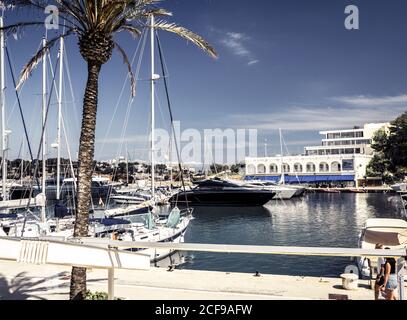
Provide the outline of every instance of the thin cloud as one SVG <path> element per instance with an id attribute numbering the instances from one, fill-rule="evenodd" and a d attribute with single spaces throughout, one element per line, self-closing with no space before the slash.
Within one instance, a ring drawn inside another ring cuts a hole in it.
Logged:
<path id="1" fill-rule="evenodd" d="M 243 33 L 220 30 L 211 26 L 209 29 L 210 31 L 221 35 L 220 43 L 229 49 L 234 55 L 238 56 L 247 60 L 247 65 L 251 66 L 258 63 L 259 61 L 254 54 L 251 49 L 249 49 L 248 43 L 253 40 L 249 36 Z"/>
<path id="2" fill-rule="evenodd" d="M 285 130 L 300 131 L 315 131 L 331 129 L 342 129 L 351 128 L 354 126 L 372 122 L 387 122 L 392 120 L 404 112 L 406 108 L 401 106 L 389 109 L 387 108 L 371 108 L 339 107 L 331 108 L 333 107 L 323 108 L 319 107 L 311 108 L 297 107 L 287 108 L 273 112 L 267 113 L 261 113 L 233 114 L 228 117 L 228 121 L 238 128 L 251 128 L 267 132 L 277 130 L 280 128 Z"/>
<path id="3" fill-rule="evenodd" d="M 398 104 L 407 103 L 407 95 L 390 96 L 378 97 L 372 97 L 361 95 L 360 96 L 346 97 L 337 97 L 332 99 L 344 103 L 357 106 L 386 106 Z"/>
<path id="4" fill-rule="evenodd" d="M 248 64 L 249 66 L 255 64 L 259 62 L 259 60 L 252 60 L 248 62 Z"/>

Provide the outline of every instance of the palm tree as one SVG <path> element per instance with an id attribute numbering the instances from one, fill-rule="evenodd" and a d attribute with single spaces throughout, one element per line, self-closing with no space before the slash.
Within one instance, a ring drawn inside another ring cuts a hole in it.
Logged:
<path id="1" fill-rule="evenodd" d="M 83 237 L 88 235 L 88 211 L 90 203 L 90 197 L 92 173 L 92 163 L 94 155 L 95 130 L 98 99 L 98 84 L 101 67 L 110 59 L 114 48 L 121 54 L 127 66 L 131 81 L 132 95 L 135 95 L 135 82 L 129 61 L 125 52 L 113 38 L 118 33 L 124 31 L 136 36 L 141 35 L 141 29 L 147 26 L 147 22 L 151 15 L 160 17 L 173 15 L 169 12 L 155 5 L 161 0 L 21 0 L 5 0 L 2 5 L 8 8 L 24 8 L 36 10 L 43 12 L 48 5 L 55 5 L 58 9 L 61 28 L 64 25 L 64 32 L 56 37 L 48 41 L 46 45 L 36 53 L 22 70 L 17 88 L 26 80 L 45 54 L 60 38 L 72 35 L 77 36 L 80 53 L 87 64 L 88 77 L 83 100 L 83 109 L 78 158 L 77 210 L 74 231 L 74 237 Z M 154 28 L 174 33 L 188 40 L 215 58 L 217 55 L 213 47 L 208 44 L 202 37 L 176 24 L 161 19 L 155 23 Z M 86 268 L 73 267 L 71 276 L 70 299 L 84 299 L 86 291 Z M 18 32 L 21 28 L 44 25 L 44 21 L 24 21 L 4 27 L 2 30 L 7 34 Z"/>

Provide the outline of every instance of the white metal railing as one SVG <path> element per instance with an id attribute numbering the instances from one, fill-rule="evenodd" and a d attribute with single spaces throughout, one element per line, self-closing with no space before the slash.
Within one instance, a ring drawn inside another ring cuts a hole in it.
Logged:
<path id="1" fill-rule="evenodd" d="M 149 242 L 120 241 L 107 239 L 89 238 L 80 238 L 70 239 L 69 241 L 80 243 L 92 244 L 110 247 L 127 248 L 142 248 L 169 249 L 181 251 L 221 252 L 228 253 L 264 254 L 295 255 L 318 256 L 355 257 L 403 257 L 407 256 L 407 249 L 371 249 L 331 247 L 302 247 L 280 246 L 244 245 L 214 244 L 191 243 Z"/>
<path id="2" fill-rule="evenodd" d="M 66 241 L 62 238 L 53 237 L 37 238 L 24 238 L 0 237 L 0 260 L 14 261 L 18 263 L 37 264 L 41 265 L 46 264 L 91 268 L 108 269 L 108 293 L 109 299 L 113 299 L 114 295 L 114 269 L 141 269 L 148 270 L 150 267 L 150 256 L 142 253 L 136 253 L 105 246 L 76 243 Z"/>

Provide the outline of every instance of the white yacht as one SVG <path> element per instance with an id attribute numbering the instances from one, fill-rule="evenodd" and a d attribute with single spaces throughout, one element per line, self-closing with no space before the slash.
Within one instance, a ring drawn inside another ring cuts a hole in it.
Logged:
<path id="1" fill-rule="evenodd" d="M 297 188 L 292 188 L 291 186 L 285 185 L 280 185 L 270 182 L 258 180 L 249 180 L 245 181 L 231 180 L 227 180 L 240 185 L 249 188 L 257 188 L 267 190 L 271 190 L 275 192 L 276 193 L 274 197 L 273 196 L 273 200 L 285 200 L 290 199 L 298 194 L 300 194 L 300 190 Z"/>
<path id="2" fill-rule="evenodd" d="M 359 238 L 359 247 L 363 249 L 374 249 L 376 244 L 379 243 L 384 245 L 384 247 L 388 247 L 392 249 L 403 249 L 407 248 L 407 222 L 401 219 L 377 218 L 367 219 L 364 227 L 361 232 Z M 377 266 L 377 258 L 373 257 L 364 257 L 358 259 L 358 267 L 364 277 L 371 277 L 371 271 L 369 265 L 369 259 L 372 267 Z"/>
<path id="3" fill-rule="evenodd" d="M 407 193 L 407 183 L 397 183 L 399 184 L 395 184 L 390 187 L 395 191 L 399 193 Z"/>

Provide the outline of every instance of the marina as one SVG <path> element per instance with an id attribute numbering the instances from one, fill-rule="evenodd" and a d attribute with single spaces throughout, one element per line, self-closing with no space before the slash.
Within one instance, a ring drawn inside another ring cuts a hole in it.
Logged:
<path id="1" fill-rule="evenodd" d="M 365 221 L 374 217 L 387 219 L 402 218 L 404 214 L 397 195 L 379 194 L 317 194 L 311 193 L 300 199 L 295 199 L 290 203 L 280 200 L 268 206 L 239 208 L 235 207 L 195 207 L 194 217 L 184 239 L 186 247 L 159 263 L 153 263 L 150 271 L 115 271 L 115 296 L 127 299 L 166 299 L 165 294 L 174 293 L 178 299 L 200 299 L 210 292 L 212 299 L 304 299 L 353 299 L 368 300 L 372 298 L 371 282 L 366 278 L 359 281 L 358 289 L 353 291 L 344 290 L 339 277 L 350 265 L 357 266 L 357 261 L 349 258 L 357 255 L 356 251 L 347 253 L 340 257 L 324 257 L 324 250 L 328 255 L 339 255 L 340 247 L 357 248 L 357 243 Z M 45 294 L 40 292 L 31 298 L 67 299 L 67 286 L 66 281 L 69 269 L 47 266 L 48 280 L 39 282 L 44 285 L 50 280 L 52 284 L 51 289 Z M 18 279 L 18 269 L 27 271 L 26 281 L 38 279 L 39 266 L 4 263 L 2 267 L 4 279 Z M 89 277 L 106 280 L 91 281 L 90 287 L 97 291 L 105 291 L 108 280 L 95 268 L 90 268 Z M 280 246 L 275 248 L 276 255 L 258 254 L 261 249 L 258 245 Z M 225 253 L 215 252 L 222 249 L 210 250 L 210 243 L 223 244 Z M 84 239 L 86 244 L 103 243 L 104 239 Z M 233 244 L 248 245 L 247 249 L 235 247 L 237 253 L 233 253 Z M 338 253 L 328 251 L 324 246 L 338 247 Z M 120 246 L 127 246 L 126 241 L 119 241 Z M 110 241 L 108 247 L 115 247 L 114 241 Z M 300 282 L 304 292 L 297 289 Z M 261 281 L 256 279 L 255 274 L 260 275 Z M 206 278 L 205 285 L 201 282 L 202 277 Z M 307 251 L 314 254 L 302 256 Z M 200 250 L 199 243 L 206 243 Z M 304 249 L 294 248 L 303 245 Z M 341 221 L 340 225 L 332 221 Z M 339 212 L 343 218 L 338 219 Z M 134 242 L 135 247 L 141 243 Z M 132 282 L 128 279 L 139 279 Z"/>
<path id="2" fill-rule="evenodd" d="M 388 300 L 407 300 L 407 148 L 407 113 L 404 106 L 407 95 L 390 96 L 401 88 L 391 79 L 382 79 L 383 74 L 394 74 L 400 67 L 371 76 L 364 70 L 356 71 L 364 77 L 347 87 L 349 75 L 337 50 L 348 47 L 342 33 L 327 38 L 338 39 L 334 52 L 318 58 L 320 43 L 316 46 L 304 29 L 278 34 L 260 14 L 245 31 L 218 18 L 208 24 L 208 6 L 223 7 L 223 3 L 206 4 L 197 16 L 182 15 L 180 20 L 191 24 L 202 36 L 172 21 L 173 13 L 154 0 L 99 0 L 51 1 L 51 5 L 34 0 L 4 1 L 0 18 L 0 145 L 1 149 L 0 188 L 0 300 Z M 40 26 L 26 42 L 21 40 L 22 31 L 33 26 Z M 125 73 L 118 77 L 119 66 L 113 52 L 121 56 Z M 168 3 L 177 12 L 189 4 Z M 380 88 L 368 82 L 372 78 L 381 80 Z M 35 53 L 27 61 L 26 52 Z M 268 65 L 265 73 L 258 67 Z M 184 41 L 172 41 L 174 35 Z M 29 10 L 39 11 L 30 17 Z M 308 45 L 315 49 L 307 54 Z M 267 8 L 270 3 L 258 1 Z"/>

